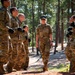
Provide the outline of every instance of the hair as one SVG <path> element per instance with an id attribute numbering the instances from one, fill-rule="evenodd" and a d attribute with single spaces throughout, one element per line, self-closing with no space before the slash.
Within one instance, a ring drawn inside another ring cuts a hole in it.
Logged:
<path id="1" fill-rule="evenodd" d="M 17 10 L 17 8 L 16 7 L 12 7 L 10 8 L 10 12 L 12 15 L 12 11 Z"/>
<path id="2" fill-rule="evenodd" d="M 23 26 L 23 29 L 27 27 L 28 27 L 28 25 L 24 25 L 26 26 Z"/>
<path id="3" fill-rule="evenodd" d="M 18 17 L 23 16 L 25 17 L 26 16 L 22 13 L 20 13 L 19 12 Z"/>
<path id="4" fill-rule="evenodd" d="M 75 19 L 75 15 L 73 15 L 73 19 Z"/>
<path id="5" fill-rule="evenodd" d="M 1 4 L 3 5 L 4 1 L 8 1 L 6 0 L 1 0 Z"/>

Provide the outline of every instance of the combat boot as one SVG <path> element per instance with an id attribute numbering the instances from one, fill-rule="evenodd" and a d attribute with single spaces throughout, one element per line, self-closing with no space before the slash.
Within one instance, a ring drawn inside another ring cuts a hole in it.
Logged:
<path id="1" fill-rule="evenodd" d="M 6 68 L 5 68 L 7 73 L 11 73 L 12 71 L 12 63 L 8 62 L 6 66 Z"/>
<path id="2" fill-rule="evenodd" d="M 3 68 L 3 64 L 0 64 L 0 74 L 4 74 L 5 72 Z"/>
<path id="3" fill-rule="evenodd" d="M 48 71 L 48 67 L 46 66 L 43 67 L 43 72 Z"/>

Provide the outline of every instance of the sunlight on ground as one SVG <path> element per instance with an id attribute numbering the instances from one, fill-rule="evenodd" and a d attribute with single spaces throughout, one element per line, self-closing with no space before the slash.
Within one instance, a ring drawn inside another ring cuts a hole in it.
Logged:
<path id="1" fill-rule="evenodd" d="M 49 70 L 53 71 L 62 72 L 69 72 L 69 64 L 63 65 L 65 64 L 59 64 L 58 66 L 49 68 Z"/>

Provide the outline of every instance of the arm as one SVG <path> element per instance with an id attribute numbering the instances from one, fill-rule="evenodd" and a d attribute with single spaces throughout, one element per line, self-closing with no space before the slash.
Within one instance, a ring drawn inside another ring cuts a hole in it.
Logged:
<path id="1" fill-rule="evenodd" d="M 52 34 L 50 34 L 50 41 L 52 41 Z"/>
<path id="2" fill-rule="evenodd" d="M 50 36 L 50 45 L 53 46 L 52 35 L 51 33 Z"/>
<path id="3" fill-rule="evenodd" d="M 38 45 L 39 39 L 38 35 L 36 35 L 36 48 L 38 48 Z"/>
<path id="4" fill-rule="evenodd" d="M 50 26 L 50 32 L 49 37 L 50 41 L 50 45 L 53 46 L 53 42 L 52 35 L 52 30 Z"/>

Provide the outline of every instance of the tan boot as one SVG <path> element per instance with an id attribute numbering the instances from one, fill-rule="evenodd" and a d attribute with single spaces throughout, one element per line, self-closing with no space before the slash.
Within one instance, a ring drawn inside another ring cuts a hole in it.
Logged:
<path id="1" fill-rule="evenodd" d="M 46 71 L 48 71 L 48 67 L 45 67 L 44 65 L 43 69 L 44 73 Z"/>

